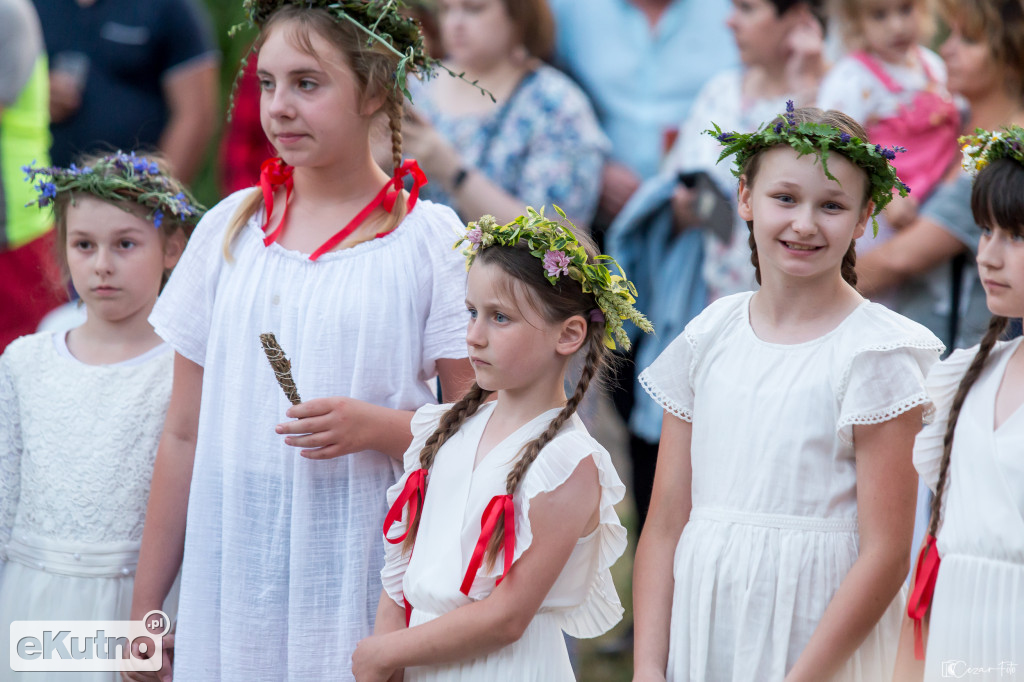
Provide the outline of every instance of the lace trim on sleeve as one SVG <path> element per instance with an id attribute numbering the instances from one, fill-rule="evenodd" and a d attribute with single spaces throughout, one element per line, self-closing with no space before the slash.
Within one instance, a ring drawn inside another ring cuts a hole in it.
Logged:
<path id="1" fill-rule="evenodd" d="M 641 385 L 648 394 L 668 412 L 673 415 L 688 422 L 693 422 L 693 414 L 691 409 L 681 406 L 673 400 L 655 384 L 650 378 L 646 370 L 639 375 L 638 380 Z"/>
<path id="2" fill-rule="evenodd" d="M 935 341 L 919 340 L 902 340 L 889 342 L 861 348 L 854 353 L 847 362 L 844 368 L 837 393 L 841 401 L 845 396 L 854 364 L 860 356 L 869 353 L 880 353 L 898 350 L 903 348 L 927 351 L 936 351 L 940 353 L 945 349 L 944 345 L 936 339 Z"/>
<path id="3" fill-rule="evenodd" d="M 930 420 L 934 412 L 934 408 L 928 395 L 924 391 L 876 412 L 865 414 L 850 415 L 841 419 L 837 427 L 840 439 L 848 443 L 852 443 L 847 427 L 859 425 L 870 425 L 883 423 L 889 421 L 918 406 L 925 405 L 925 421 Z"/>

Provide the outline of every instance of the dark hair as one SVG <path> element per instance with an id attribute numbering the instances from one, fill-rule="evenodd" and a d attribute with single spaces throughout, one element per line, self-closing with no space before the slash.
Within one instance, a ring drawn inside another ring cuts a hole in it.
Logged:
<path id="1" fill-rule="evenodd" d="M 827 15 L 824 0 L 769 0 L 774 7 L 778 16 L 782 15 L 791 9 L 802 5 L 806 6 L 811 13 L 818 21 L 824 30 L 827 25 Z"/>
<path id="2" fill-rule="evenodd" d="M 971 206 L 974 219 L 978 225 L 989 228 L 997 226 L 1017 236 L 1024 236 L 1024 165 L 1011 159 L 1004 159 L 994 161 L 979 172 L 975 179 L 972 191 Z M 986 333 L 980 342 L 978 351 L 961 381 L 951 405 L 943 441 L 943 450 L 936 489 L 932 502 L 928 532 L 934 537 L 940 520 L 943 497 L 956 427 L 961 409 L 968 393 L 980 375 L 996 342 L 1008 326 L 1009 319 L 996 315 L 991 318 Z"/>
<path id="3" fill-rule="evenodd" d="M 585 351 L 585 362 L 574 392 L 565 405 L 538 437 L 524 445 L 506 480 L 506 493 L 514 494 L 529 468 L 541 451 L 555 436 L 576 411 L 592 381 L 609 358 L 610 352 L 604 343 L 605 324 L 590 319 L 590 312 L 598 307 L 593 294 L 583 292 L 581 284 L 567 276 L 560 277 L 553 286 L 544 275 L 545 271 L 538 258 L 531 253 L 524 240 L 515 246 L 494 246 L 480 249 L 473 264 L 493 264 L 507 274 L 510 291 L 524 293 L 528 303 L 549 322 L 557 323 L 578 315 L 587 320 L 587 338 L 581 351 Z M 420 453 L 421 468 L 430 469 L 440 448 L 482 404 L 492 394 L 475 383 L 469 392 L 445 413 L 434 433 L 429 437 Z M 486 554 L 488 568 L 493 565 L 502 546 L 504 527 L 502 519 L 493 534 Z M 407 550 L 414 544 L 419 522 L 419 510 L 414 517 L 409 519 L 409 532 L 403 546 Z M 576 232 L 577 238 L 587 251 L 590 262 L 596 262 L 597 249 L 586 235 Z"/>
<path id="4" fill-rule="evenodd" d="M 1024 96 L 1024 0 L 940 0 L 941 13 L 947 22 L 958 25 L 966 36 L 972 40 L 985 43 L 989 49 L 990 56 L 1007 71 L 1007 88 L 1018 97 Z"/>
<path id="5" fill-rule="evenodd" d="M 795 123 L 814 123 L 827 125 L 867 142 L 868 138 L 862 126 L 849 116 L 839 111 L 833 110 L 824 111 L 815 107 L 798 108 L 790 115 Z M 852 240 L 842 262 L 841 273 L 844 280 L 855 288 L 857 284 L 855 240 Z M 762 149 L 751 156 L 743 167 L 742 172 L 748 187 L 752 187 L 759 169 L 760 158 L 767 149 Z M 751 249 L 751 262 L 755 269 L 756 283 L 761 284 L 761 277 L 758 254 L 753 231 L 753 221 L 747 221 L 749 233 L 748 243 Z M 871 196 L 871 183 L 866 180 L 863 201 L 865 205 Z M 773 125 L 779 122 L 788 123 L 780 117 L 768 125 Z"/>
<path id="6" fill-rule="evenodd" d="M 555 22 L 547 0 L 502 0 L 502 4 L 516 28 L 517 36 L 531 56 L 541 59 L 548 59 L 552 54 L 554 48 L 555 34 Z"/>

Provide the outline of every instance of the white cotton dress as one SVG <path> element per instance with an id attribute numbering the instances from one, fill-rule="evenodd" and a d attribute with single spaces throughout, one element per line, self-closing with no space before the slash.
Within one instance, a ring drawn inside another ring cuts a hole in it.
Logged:
<path id="1" fill-rule="evenodd" d="M 949 467 L 937 545 L 941 561 L 932 604 L 926 652 L 926 681 L 957 677 L 973 680 L 1024 680 L 1024 408 L 1019 408 L 994 430 L 995 399 L 1009 359 L 1023 342 L 1021 338 L 996 344 L 964 402 L 957 423 Z M 923 480 L 935 491 L 943 448 L 943 438 L 949 410 L 960 382 L 978 349 L 955 351 L 949 358 L 932 369 L 926 384 L 937 409 L 935 422 L 919 433 L 913 458 Z"/>
<path id="2" fill-rule="evenodd" d="M 623 498 L 624 488 L 605 449 L 590 436 L 579 417 L 574 415 L 531 465 L 515 495 L 515 561 L 530 547 L 532 539 L 529 517 L 531 499 L 561 486 L 585 457 L 593 457 L 600 477 L 599 527 L 578 542 L 567 563 L 520 640 L 507 647 L 475 659 L 447 665 L 406 668 L 405 682 L 476 682 L 481 681 L 558 682 L 575 680 L 562 632 L 578 638 L 597 637 L 618 623 L 623 613 L 609 569 L 626 548 L 626 534 L 613 507 Z M 403 554 L 400 544 L 385 543 L 386 563 L 380 575 L 388 595 L 403 607 L 407 598 L 412 605 L 411 626 L 422 624 L 467 604 L 486 598 L 493 590 L 504 566 L 501 554 L 491 570 L 481 567 L 467 597 L 459 590 L 481 530 L 481 515 L 493 496 L 506 494 L 505 482 L 522 446 L 540 434 L 557 414 L 557 409 L 545 412 L 515 431 L 488 453 L 473 470 L 478 444 L 495 403 L 485 403 L 441 448 L 428 475 L 427 490 L 416 542 L 411 555 Z M 387 492 L 389 505 L 398 497 L 410 472 L 420 468 L 419 453 L 449 405 L 421 407 L 412 421 L 414 440 L 405 457 L 406 475 Z M 396 538 L 405 532 L 404 520 L 389 533 Z"/>
<path id="3" fill-rule="evenodd" d="M 302 400 L 340 395 L 391 408 L 413 410 L 436 399 L 426 381 L 435 376 L 437 359 L 466 357 L 465 267 L 463 258 L 452 246 L 460 221 L 450 209 L 421 199 L 396 230 L 381 238 L 323 255 L 318 261 L 274 243 L 263 246 L 261 210 L 249 220 L 233 245 L 234 263 L 227 262 L 220 251 L 227 223 L 247 190 L 226 198 L 203 217 L 150 318 L 156 330 L 183 356 L 204 367 L 197 445 L 189 500 L 175 659 L 175 679 L 197 681 L 351 680 L 351 655 L 359 639 L 371 634 L 380 590 L 380 531 L 386 510 L 385 494 L 399 473 L 397 465 L 383 453 L 366 451 L 327 460 L 307 459 L 274 431 L 290 406 L 261 348 L 260 333 L 273 332 L 290 361 L 295 382 Z"/>
<path id="4" fill-rule="evenodd" d="M 858 556 L 857 484 L 853 426 L 885 422 L 916 406 L 931 407 L 923 385 L 925 372 L 937 359 L 943 346 L 926 328 L 866 300 L 833 330 L 812 341 L 787 346 L 759 340 L 749 323 L 750 292 L 722 298 L 700 314 L 639 378 L 643 386 L 670 413 L 692 423 L 692 511 L 676 548 L 668 673 L 668 682 L 779 682 L 797 661 L 834 594 Z M 897 596 L 874 629 L 834 680 L 873 682 L 891 679 L 906 594 Z"/>
<path id="5" fill-rule="evenodd" d="M 121 678 L 114 672 L 68 673 L 15 673 L 10 669 L 7 639 L 12 620 L 128 620 L 154 459 L 171 393 L 173 352 L 166 343 L 130 360 L 111 365 L 86 365 L 68 353 L 63 334 L 42 333 L 20 338 L 8 346 L 0 360 L 0 637 L 0 680 L 36 680 L 42 677 L 83 682 L 115 682 Z M 173 596 L 164 607 L 173 616 Z"/>

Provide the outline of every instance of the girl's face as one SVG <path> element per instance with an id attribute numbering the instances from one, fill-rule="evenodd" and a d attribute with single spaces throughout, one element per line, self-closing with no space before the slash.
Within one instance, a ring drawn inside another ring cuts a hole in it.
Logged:
<path id="1" fill-rule="evenodd" d="M 98 318 L 108 322 L 123 322 L 148 315 L 159 293 L 163 272 L 176 264 L 182 246 L 178 239 L 168 239 L 166 249 L 163 238 L 152 222 L 108 202 L 89 196 L 78 196 L 73 205 L 69 205 L 66 220 L 67 230 L 66 241 L 67 261 L 73 285 L 86 307 L 90 319 Z"/>
<path id="2" fill-rule="evenodd" d="M 516 35 L 516 28 L 502 0 L 443 0 L 440 4 L 440 30 L 445 53 L 452 61 L 461 66 L 483 70 L 489 68 L 509 58 L 513 50 L 521 41 Z"/>
<path id="3" fill-rule="evenodd" d="M 986 42 L 966 37 L 959 26 L 954 23 L 948 37 L 939 50 L 947 68 L 947 86 L 950 91 L 964 96 L 969 100 L 982 96 L 994 90 L 998 91 L 1005 89 L 1005 81 L 1002 68 L 993 59 Z"/>
<path id="4" fill-rule="evenodd" d="M 308 34 L 316 57 L 295 46 L 295 22 L 283 22 L 274 27 L 259 50 L 257 72 L 261 89 L 260 110 L 263 129 L 278 153 L 288 164 L 299 167 L 316 167 L 337 164 L 367 148 L 373 113 L 379 108 L 380 102 L 361 102 L 361 92 L 356 78 L 341 51 L 313 30 Z"/>
<path id="5" fill-rule="evenodd" d="M 763 281 L 767 282 L 774 277 L 809 279 L 840 276 L 842 260 L 852 241 L 864 233 L 873 203 L 864 201 L 867 180 L 865 172 L 837 153 L 828 157 L 828 169 L 837 180 L 828 180 L 814 156 L 800 156 L 788 145 L 779 145 L 762 153 L 758 172 L 752 185 L 741 177 L 738 211 L 744 221 L 753 221 L 753 229 Z"/>
<path id="6" fill-rule="evenodd" d="M 563 325 L 547 321 L 528 299 L 525 286 L 509 286 L 515 282 L 497 265 L 476 261 L 470 269 L 467 280 L 466 304 L 469 314 L 467 337 L 468 353 L 479 385 L 486 390 L 512 391 L 533 386 L 544 379 L 559 376 L 565 367 L 566 357 L 559 352 Z"/>
<path id="7" fill-rule="evenodd" d="M 774 5 L 767 0 L 733 0 L 733 10 L 726 22 L 727 27 L 733 32 L 735 42 L 744 65 L 751 66 L 770 64 L 785 60 L 788 50 L 786 43 L 789 32 L 794 28 L 797 14 L 793 10 L 779 15 Z"/>
<path id="8" fill-rule="evenodd" d="M 982 228 L 982 235 L 980 239 L 977 259 L 980 278 L 985 289 L 988 308 L 995 315 L 1012 318 L 1024 317 L 1024 235 L 1007 231 L 997 226 L 992 228 Z"/>
<path id="9" fill-rule="evenodd" d="M 920 0 L 900 0 L 894 3 L 886 2 L 868 2 L 862 7 L 859 23 L 860 31 L 868 50 L 887 62 L 900 63 L 905 61 L 909 53 L 919 43 L 922 18 L 922 9 Z"/>

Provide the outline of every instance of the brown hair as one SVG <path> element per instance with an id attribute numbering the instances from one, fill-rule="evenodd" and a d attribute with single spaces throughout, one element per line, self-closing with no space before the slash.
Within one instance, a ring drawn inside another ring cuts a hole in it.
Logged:
<path id="1" fill-rule="evenodd" d="M 862 50 L 867 48 L 862 21 L 869 6 L 890 6 L 889 0 L 834 0 L 834 13 L 839 19 L 838 23 L 843 44 L 848 51 Z M 919 8 L 921 12 L 919 27 L 921 42 L 927 42 L 930 36 L 934 33 L 935 23 L 930 0 L 912 0 Z"/>
<path id="2" fill-rule="evenodd" d="M 814 123 L 827 125 L 867 142 L 868 138 L 862 126 L 849 116 L 839 111 L 833 110 L 823 111 L 817 108 L 807 107 L 797 109 L 790 115 L 796 123 Z M 843 279 L 856 289 L 857 284 L 855 240 L 852 240 L 842 261 L 841 272 Z M 748 187 L 752 187 L 759 169 L 760 158 L 767 149 L 762 149 L 751 156 L 743 166 L 742 173 Z M 756 282 L 761 285 L 761 276 L 757 249 L 753 231 L 753 221 L 747 221 L 749 233 L 748 243 L 751 249 L 751 262 L 755 269 Z M 871 198 L 871 182 L 865 181 L 864 204 Z M 773 125 L 779 122 L 787 123 L 781 117 L 768 124 Z"/>
<path id="3" fill-rule="evenodd" d="M 515 26 L 517 36 L 532 57 L 545 60 L 551 57 L 554 49 L 555 33 L 555 22 L 551 11 L 546 0 L 502 0 L 503 7 Z"/>
<path id="4" fill-rule="evenodd" d="M 940 12 L 948 23 L 957 25 L 968 39 L 987 44 L 991 58 L 1006 70 L 1006 87 L 1018 98 L 1024 96 L 1024 0 L 940 0 Z"/>
<path id="5" fill-rule="evenodd" d="M 149 210 L 137 201 L 143 190 L 130 187 L 117 190 L 124 197 L 123 201 L 113 201 L 84 192 L 59 192 L 53 201 L 54 228 L 55 232 L 54 254 L 60 271 L 62 282 L 65 288 L 70 282 L 70 273 L 67 252 L 67 221 L 69 209 L 78 197 L 91 196 L 101 201 L 113 204 L 146 221 Z M 159 232 L 163 243 L 180 231 L 187 241 L 194 228 L 192 224 L 181 219 L 169 211 L 165 211 L 160 221 Z M 144 158 L 157 164 L 160 174 L 166 177 L 168 181 L 167 189 L 171 192 L 183 191 L 186 187 L 172 175 L 167 161 L 161 154 L 154 152 L 147 152 Z M 108 155 L 102 154 L 90 154 L 76 158 L 75 166 L 93 168 Z M 169 279 L 172 269 L 168 268 L 163 273 L 160 286 L 161 291 Z"/>
<path id="6" fill-rule="evenodd" d="M 1017 236 L 1024 236 L 1024 165 L 1010 159 L 1001 159 L 991 163 L 978 173 L 972 189 L 971 206 L 974 219 L 979 226 L 990 228 L 997 226 Z M 928 533 L 934 536 L 938 528 L 952 447 L 959 415 L 968 393 L 980 375 L 995 344 L 1009 324 L 1008 318 L 993 315 L 977 352 L 959 385 L 951 405 L 943 441 L 943 450 L 935 494 L 932 501 Z"/>
<path id="7" fill-rule="evenodd" d="M 496 246 L 481 249 L 474 262 L 497 265 L 508 276 L 510 289 L 526 294 L 525 299 L 549 322 L 557 323 L 578 315 L 587 320 L 587 336 L 581 351 L 585 351 L 585 362 L 574 392 L 565 405 L 538 437 L 524 445 L 506 480 L 506 492 L 511 495 L 515 493 L 529 468 L 541 451 L 555 436 L 576 411 L 592 381 L 610 357 L 610 352 L 604 344 L 605 324 L 590 319 L 590 312 L 598 307 L 593 294 L 583 292 L 581 284 L 564 275 L 553 286 L 544 275 L 544 269 L 536 256 L 532 255 L 524 241 L 514 247 Z M 426 442 L 420 453 L 421 468 L 430 469 L 440 448 L 482 404 L 492 394 L 475 383 L 469 392 L 446 412 L 435 431 Z M 488 569 L 492 567 L 502 546 L 504 523 L 502 518 L 493 534 L 486 555 Z M 402 548 L 411 550 L 418 530 L 419 518 L 418 514 L 409 521 L 409 533 Z M 588 252 L 590 262 L 596 262 L 597 249 L 585 234 L 575 233 Z"/>
<path id="8" fill-rule="evenodd" d="M 393 86 L 399 57 L 375 41 L 368 47 L 365 34 L 349 22 L 334 19 L 324 8 L 313 8 L 294 5 L 285 5 L 275 11 L 263 26 L 253 47 L 257 52 L 277 25 L 289 22 L 291 30 L 290 36 L 295 47 L 321 61 L 325 55 L 316 55 L 310 34 L 315 33 L 336 47 L 355 76 L 362 102 L 384 95 L 382 109 L 387 116 L 391 133 L 392 161 L 394 170 L 402 164 L 402 133 L 403 101 L 401 91 Z M 233 260 L 230 249 L 232 243 L 247 222 L 263 205 L 262 193 L 256 188 L 238 206 L 225 233 L 223 245 L 224 256 L 229 261 Z M 386 232 L 396 227 L 406 215 L 405 201 L 396 201 L 386 225 L 381 231 Z"/>

